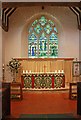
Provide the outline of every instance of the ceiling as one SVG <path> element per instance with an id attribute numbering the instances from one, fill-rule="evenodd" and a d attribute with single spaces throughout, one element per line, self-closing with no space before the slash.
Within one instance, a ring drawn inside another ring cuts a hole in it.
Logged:
<path id="1" fill-rule="evenodd" d="M 80 0 L 1 0 L 1 2 L 80 2 Z"/>
<path id="2" fill-rule="evenodd" d="M 72 12 L 76 15 L 77 19 L 77 21 L 78 29 L 81 30 L 81 2 L 2 2 L 2 17 L 1 15 L 2 23 L 2 28 L 7 32 L 8 32 L 9 26 L 9 18 L 18 7 L 25 7 L 29 6 L 27 7 L 32 6 L 41 6 L 43 8 L 45 6 L 58 6 L 65 7 L 69 7 Z"/>

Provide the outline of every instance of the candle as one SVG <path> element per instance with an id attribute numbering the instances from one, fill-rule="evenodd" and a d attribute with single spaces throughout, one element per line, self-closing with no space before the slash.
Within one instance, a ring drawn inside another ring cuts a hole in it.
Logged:
<path id="1" fill-rule="evenodd" d="M 4 70 L 4 65 L 3 63 L 2 69 Z"/>
<path id="2" fill-rule="evenodd" d="M 31 73 L 31 70 L 28 72 Z"/>
<path id="3" fill-rule="evenodd" d="M 55 73 L 57 73 L 57 70 L 55 70 Z"/>
<path id="4" fill-rule="evenodd" d="M 58 70 L 58 73 L 60 73 L 60 70 Z"/>
<path id="5" fill-rule="evenodd" d="M 23 74 L 25 74 L 25 70 L 23 70 Z"/>
<path id="6" fill-rule="evenodd" d="M 28 70 L 26 70 L 26 75 L 28 72 Z"/>
<path id="7" fill-rule="evenodd" d="M 63 69 L 62 72 L 63 73 L 64 73 Z"/>

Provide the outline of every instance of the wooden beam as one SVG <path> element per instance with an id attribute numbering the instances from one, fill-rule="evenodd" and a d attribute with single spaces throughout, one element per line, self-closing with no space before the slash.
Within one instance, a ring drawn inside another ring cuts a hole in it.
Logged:
<path id="1" fill-rule="evenodd" d="M 13 8 L 7 16 L 7 26 L 9 30 L 9 18 L 12 13 L 17 9 L 15 8 Z"/>
<path id="2" fill-rule="evenodd" d="M 17 8 L 13 8 L 13 9 L 8 15 L 9 18 L 12 14 L 16 9 Z"/>
<path id="3" fill-rule="evenodd" d="M 23 7 L 36 6 L 45 6 L 43 5 L 48 6 L 60 6 L 73 7 L 77 7 L 75 6 L 80 7 L 81 7 L 81 2 L 2 2 L 2 8 L 5 8 L 10 7 L 8 8 L 13 7 Z"/>
<path id="4" fill-rule="evenodd" d="M 2 28 L 7 32 L 8 32 L 9 26 L 9 18 L 12 13 L 17 9 L 15 8 L 6 8 L 8 9 L 3 9 L 2 19 L 3 17 L 2 22 Z M 5 14 L 5 19 L 4 17 Z"/>
<path id="5" fill-rule="evenodd" d="M 75 7 L 69 7 L 71 10 L 77 17 L 78 29 L 81 30 L 81 12 Z"/>
<path id="6" fill-rule="evenodd" d="M 79 30 L 81 30 L 81 24 L 78 26 Z"/>
<path id="7" fill-rule="evenodd" d="M 8 28 L 2 21 L 2 28 L 7 32 L 8 32 Z"/>

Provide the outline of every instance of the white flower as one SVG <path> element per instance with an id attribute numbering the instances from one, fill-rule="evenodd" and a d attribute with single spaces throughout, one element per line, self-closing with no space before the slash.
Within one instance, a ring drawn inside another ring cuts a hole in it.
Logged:
<path id="1" fill-rule="evenodd" d="M 17 59 L 12 58 L 11 62 L 10 60 L 9 63 L 7 66 L 10 68 L 11 72 L 16 71 L 14 72 L 18 73 L 18 70 L 20 66 L 21 65 Z"/>

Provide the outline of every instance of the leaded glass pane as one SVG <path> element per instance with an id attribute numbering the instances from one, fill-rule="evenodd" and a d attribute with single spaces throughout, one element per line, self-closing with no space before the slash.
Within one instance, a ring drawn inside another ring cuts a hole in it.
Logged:
<path id="1" fill-rule="evenodd" d="M 33 32 L 33 27 L 30 27 L 29 32 L 29 34 Z"/>
<path id="2" fill-rule="evenodd" d="M 57 31 L 57 27 L 56 29 L 55 25 L 54 21 L 53 21 L 49 19 L 47 19 L 44 15 L 40 17 L 34 21 L 30 27 L 29 31 L 28 42 L 28 56 L 31 57 L 37 58 L 38 57 L 45 57 L 43 58 L 48 57 L 57 57 L 58 55 L 58 42 Z"/>
<path id="3" fill-rule="evenodd" d="M 45 28 L 44 29 L 47 34 L 49 34 L 52 30 L 52 26 L 51 28 L 50 24 L 47 24 Z"/>
<path id="4" fill-rule="evenodd" d="M 58 55 L 58 39 L 56 34 L 54 33 L 53 32 L 50 36 L 49 47 L 49 54 L 50 52 L 49 56 L 52 57 L 57 57 Z"/>
<path id="5" fill-rule="evenodd" d="M 42 29 L 41 25 L 39 24 L 38 23 L 34 29 L 37 34 L 39 34 Z"/>
<path id="6" fill-rule="evenodd" d="M 50 40 L 58 40 L 57 35 L 54 33 L 53 32 L 50 36 Z"/>
<path id="7" fill-rule="evenodd" d="M 33 32 L 29 37 L 29 42 L 30 40 L 33 41 L 37 40 L 37 38 L 35 34 Z"/>
<path id="8" fill-rule="evenodd" d="M 53 26 L 54 26 L 54 22 L 50 20 L 48 22 Z"/>
<path id="9" fill-rule="evenodd" d="M 35 34 L 33 32 L 30 36 L 29 34 L 29 38 L 28 49 L 28 56 L 31 57 L 37 57 L 37 38 Z"/>
<path id="10" fill-rule="evenodd" d="M 52 57 L 57 57 L 58 55 L 58 47 L 57 42 L 50 42 L 49 45 L 49 56 Z"/>
<path id="11" fill-rule="evenodd" d="M 32 24 L 32 26 L 36 25 L 38 22 L 38 20 L 35 20 Z"/>
<path id="12" fill-rule="evenodd" d="M 37 57 L 37 43 L 31 42 L 29 42 L 28 49 L 28 56 L 33 57 Z"/>
<path id="13" fill-rule="evenodd" d="M 47 42 L 48 42 L 46 37 L 44 32 L 43 34 L 42 32 L 42 34 L 39 39 L 39 57 L 47 57 L 47 53 L 48 55 L 47 51 L 48 45 L 47 47 Z"/>
<path id="14" fill-rule="evenodd" d="M 39 23 L 43 26 L 47 23 L 47 18 L 46 20 L 45 16 L 43 16 L 39 19 Z"/>
<path id="15" fill-rule="evenodd" d="M 54 30 L 57 34 L 57 30 L 56 27 L 54 27 Z"/>

